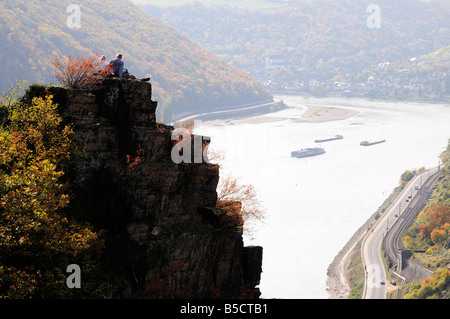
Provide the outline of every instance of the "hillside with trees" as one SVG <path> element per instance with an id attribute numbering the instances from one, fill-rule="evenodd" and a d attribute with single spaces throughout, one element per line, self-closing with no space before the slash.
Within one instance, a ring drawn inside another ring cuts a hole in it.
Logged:
<path id="1" fill-rule="evenodd" d="M 441 175 L 435 187 L 430 201 L 425 208 L 419 215 L 413 226 L 404 233 L 403 241 L 406 248 L 424 250 L 424 253 L 414 253 L 413 261 L 420 264 L 429 269 L 434 271 L 433 275 L 422 282 L 418 282 L 408 285 L 404 292 L 405 298 L 410 299 L 424 299 L 428 298 L 439 299 L 450 299 L 450 187 L 450 139 L 446 151 L 442 153 L 441 158 L 442 164 L 441 171 Z"/>
<path id="2" fill-rule="evenodd" d="M 368 28 L 368 20 L 372 13 L 367 11 L 371 2 L 365 1 L 347 0 L 336 2 L 323 0 L 291 2 L 285 1 L 262 1 L 254 2 L 246 8 L 220 5 L 211 5 L 207 0 L 178 6 L 154 5 L 155 1 L 149 0 L 142 0 L 140 6 L 152 15 L 177 28 L 202 45 L 240 68 L 247 70 L 274 92 L 295 91 L 309 91 L 326 81 L 341 83 L 366 81 L 366 71 L 376 67 L 379 63 L 399 61 L 427 54 L 448 45 L 450 3 L 446 1 L 430 1 L 411 0 L 390 1 L 384 0 L 376 2 L 380 9 L 380 28 Z M 280 61 L 276 67 L 267 66 L 267 57 L 275 57 Z"/>
<path id="3" fill-rule="evenodd" d="M 0 35 L 2 68 L 0 80 L 0 92 L 15 84 L 15 79 L 41 83 L 55 82 L 52 72 L 51 59 L 69 55 L 90 57 L 96 54 L 106 56 L 109 62 L 119 52 L 123 53 L 125 65 L 129 72 L 139 78 L 150 77 L 153 85 L 155 100 L 159 101 L 158 114 L 160 120 L 170 121 L 173 115 L 195 110 L 206 110 L 270 100 L 271 96 L 261 85 L 245 72 L 238 69 L 203 48 L 178 31 L 150 16 L 129 1 L 110 0 L 106 2 L 102 0 L 92 0 L 80 2 L 80 28 L 69 26 L 68 21 L 75 12 L 68 10 L 69 3 L 64 1 L 20 0 L 5 0 L 0 3 Z"/>

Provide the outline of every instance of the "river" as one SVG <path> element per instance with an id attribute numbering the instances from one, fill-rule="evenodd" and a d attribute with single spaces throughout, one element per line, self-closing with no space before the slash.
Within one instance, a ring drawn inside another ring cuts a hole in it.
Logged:
<path id="1" fill-rule="evenodd" d="M 248 121 L 206 122 L 195 132 L 212 138 L 211 148 L 222 151 L 225 155 L 221 176 L 231 175 L 255 187 L 259 199 L 266 210 L 264 221 L 248 225 L 254 230 L 252 237 L 245 237 L 245 245 L 259 245 L 263 247 L 263 271 L 260 286 L 262 298 L 303 299 L 324 299 L 329 297 L 326 284 L 328 266 L 354 233 L 378 208 L 397 185 L 401 174 L 406 170 L 438 166 L 438 156 L 444 149 L 450 136 L 450 105 L 440 104 L 384 102 L 360 99 L 330 98 L 319 99 L 296 96 L 279 96 L 290 108 L 261 116 L 268 120 L 255 123 Z M 354 110 L 359 112 L 347 119 L 317 123 L 307 122 L 300 117 L 311 105 L 318 108 L 328 106 Z M 321 146 L 327 150 L 325 154 L 307 158 L 291 158 L 290 152 L 301 148 Z M 344 139 L 318 144 L 314 143 L 314 139 L 330 137 L 341 133 Z M 360 141 L 386 139 L 385 143 L 366 147 L 360 146 Z"/>

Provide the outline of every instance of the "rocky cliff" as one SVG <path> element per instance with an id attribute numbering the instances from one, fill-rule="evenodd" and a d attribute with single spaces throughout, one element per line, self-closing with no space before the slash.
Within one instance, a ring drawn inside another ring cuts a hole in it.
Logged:
<path id="1" fill-rule="evenodd" d="M 242 233 L 236 222 L 224 212 L 214 209 L 217 196 L 216 189 L 219 178 L 219 166 L 207 163 L 175 164 L 170 157 L 175 142 L 170 138 L 173 127 L 157 124 L 155 117 L 157 102 L 152 101 L 152 87 L 150 83 L 134 80 L 112 78 L 103 80 L 97 89 L 87 92 L 55 87 L 49 89 L 66 120 L 74 124 L 76 137 L 82 151 L 75 161 L 73 193 L 69 210 L 70 214 L 106 230 L 108 238 L 106 249 L 107 262 L 110 273 L 124 286 L 120 298 L 226 298 L 259 297 L 258 286 L 261 272 L 262 247 L 244 247 Z M 202 137 L 203 145 L 209 144 L 208 138 Z"/>

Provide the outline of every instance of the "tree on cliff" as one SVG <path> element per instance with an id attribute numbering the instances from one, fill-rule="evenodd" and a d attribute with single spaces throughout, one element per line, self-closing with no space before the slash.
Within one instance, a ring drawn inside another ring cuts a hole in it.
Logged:
<path id="1" fill-rule="evenodd" d="M 24 103 L 18 97 L 18 91 L 24 87 L 19 85 L 0 101 L 0 108 L 7 109 L 8 117 L 6 123 L 0 126 L 0 298 L 53 298 L 73 296 L 74 291 L 67 288 L 66 283 L 67 274 L 66 269 L 70 264 L 83 262 L 87 252 L 101 248 L 102 243 L 97 233 L 88 225 L 81 225 L 69 220 L 61 211 L 70 203 L 67 188 L 63 181 L 64 171 L 70 163 L 71 156 L 75 149 L 72 126 L 63 124 L 50 95 L 32 99 L 30 103 Z M 85 264 L 85 269 L 92 268 L 92 264 Z M 85 289 L 83 293 L 89 295 Z"/>
<path id="2" fill-rule="evenodd" d="M 249 185 L 241 184 L 235 177 L 228 176 L 221 179 L 218 189 L 218 197 L 216 207 L 227 212 L 229 216 L 233 219 L 239 228 L 243 228 L 245 222 L 257 221 L 257 220 L 261 221 L 264 217 L 264 210 L 256 195 L 255 189 L 253 185 Z M 251 235 L 252 229 L 248 227 L 244 229 L 248 235 Z"/>
<path id="3" fill-rule="evenodd" d="M 241 183 L 238 178 L 229 175 L 227 176 L 221 176 L 217 188 L 218 196 L 216 202 L 216 208 L 226 211 L 231 220 L 233 225 L 240 229 L 243 229 L 247 236 L 253 236 L 253 229 L 250 224 L 257 221 L 263 221 L 265 214 L 265 209 L 257 197 L 256 191 L 253 185 Z M 213 162 L 220 167 L 223 168 L 226 155 L 224 150 L 208 146 L 207 155 L 209 162 Z"/>
<path id="4" fill-rule="evenodd" d="M 94 56 L 88 58 L 82 57 L 74 57 L 70 55 L 68 56 L 63 56 L 59 58 L 55 58 L 51 60 L 51 63 L 54 68 L 54 75 L 61 85 L 68 88 L 87 90 L 92 89 L 98 82 L 98 77 L 94 76 L 99 72 L 99 66 L 98 57 Z"/>

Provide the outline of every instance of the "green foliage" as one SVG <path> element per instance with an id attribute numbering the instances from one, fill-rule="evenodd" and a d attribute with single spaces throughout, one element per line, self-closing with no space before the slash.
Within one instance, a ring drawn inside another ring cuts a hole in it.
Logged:
<path id="1" fill-rule="evenodd" d="M 70 164 L 71 155 L 77 150 L 73 141 L 73 128 L 69 125 L 63 125 L 61 117 L 57 114 L 57 107 L 52 101 L 52 96 L 32 97 L 35 90 L 41 92 L 42 87 L 34 86 L 20 99 L 16 90 L 12 90 L 11 95 L 3 98 L 2 105 L 8 102 L 8 122 L 0 127 L 0 298 L 54 298 L 69 297 L 78 292 L 69 290 L 65 283 L 67 266 L 74 263 L 86 266 L 87 273 L 99 270 L 96 257 L 103 247 L 103 241 L 98 232 L 94 231 L 90 225 L 75 222 L 63 214 L 69 202 L 68 185 L 63 182 L 64 172 Z M 97 287 L 102 287 L 103 283 L 99 283 Z"/>
<path id="2" fill-rule="evenodd" d="M 399 183 L 400 188 L 402 188 L 416 175 L 416 171 L 413 171 L 407 170 L 401 175 Z"/>
<path id="3" fill-rule="evenodd" d="M 21 98 L 21 93 L 22 95 L 24 90 L 25 92 L 25 88 L 27 81 L 16 81 L 15 86 L 13 86 L 9 88 L 4 92 L 0 95 L 0 108 L 5 109 L 9 112 L 12 107 L 17 101 L 17 100 Z"/>
<path id="4" fill-rule="evenodd" d="M 32 103 L 33 98 L 38 97 L 44 97 L 46 94 L 46 90 L 48 86 L 42 84 L 36 83 L 32 83 L 26 90 L 24 95 L 20 97 L 20 102 L 27 105 L 33 104 Z"/>
<path id="5" fill-rule="evenodd" d="M 450 164 L 449 160 L 450 140 L 446 150 L 441 154 L 442 166 L 439 179 L 434 188 L 432 196 L 426 207 L 419 215 L 412 227 L 405 231 L 404 243 L 408 248 L 417 249 L 430 249 L 430 252 L 435 251 L 438 246 L 442 248 L 445 242 L 450 235 L 450 201 L 449 197 L 450 187 Z M 401 186 L 413 177 L 413 172 L 407 171 L 401 175 Z"/>
<path id="6" fill-rule="evenodd" d="M 406 294 L 404 298 L 407 299 L 448 299 L 450 294 L 448 294 L 450 287 L 450 270 L 446 269 L 441 270 L 436 272 L 429 278 L 425 279 L 422 283 L 418 282 L 408 285 L 405 289 L 410 292 Z"/>
<path id="7" fill-rule="evenodd" d="M 406 182 L 406 183 L 410 181 L 415 175 L 415 172 L 414 172 L 407 170 L 401 175 L 401 178 L 400 178 L 402 182 Z"/>
<path id="8" fill-rule="evenodd" d="M 449 162 L 450 156 L 450 139 L 446 149 L 440 156 L 441 162 L 441 175 L 437 183 L 433 192 L 432 200 L 428 206 L 435 205 L 450 206 L 450 160 Z"/>
<path id="9" fill-rule="evenodd" d="M 450 296 L 450 271 L 447 269 L 439 269 L 442 265 L 446 265 L 450 262 L 447 243 L 450 237 L 450 208 L 448 199 L 450 168 L 449 156 L 450 152 L 450 139 L 446 149 L 440 156 L 443 166 L 441 170 L 441 175 L 435 187 L 431 200 L 419 215 L 413 226 L 406 231 L 403 240 L 407 248 L 427 250 L 425 254 L 415 254 L 417 259 L 432 269 L 437 269 L 430 279 L 423 280 L 423 283 L 415 283 L 408 286 L 407 289 L 406 299 L 448 299 Z"/>
<path id="10" fill-rule="evenodd" d="M 349 283 L 351 287 L 351 290 L 349 294 L 348 299 L 361 299 L 364 290 L 365 274 L 364 267 L 359 249 L 355 248 L 349 257 L 351 261 L 347 268 L 348 276 Z M 359 245 L 356 246 L 360 247 Z"/>

